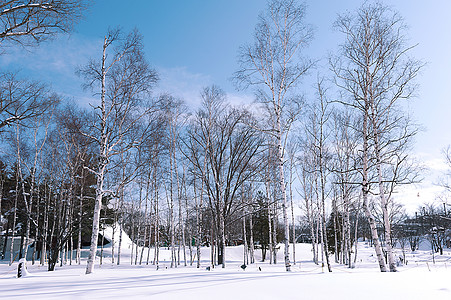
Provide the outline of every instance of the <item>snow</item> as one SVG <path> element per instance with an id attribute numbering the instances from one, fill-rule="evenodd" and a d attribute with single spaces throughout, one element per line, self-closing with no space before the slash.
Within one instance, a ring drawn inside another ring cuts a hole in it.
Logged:
<path id="1" fill-rule="evenodd" d="M 120 228 L 119 224 L 116 223 L 115 227 L 115 231 L 111 226 L 106 226 L 105 229 L 101 229 L 99 230 L 99 234 L 104 236 L 105 239 L 111 242 L 112 241 L 113 233 L 114 231 L 114 239 L 116 247 L 119 243 L 120 235 L 120 230 L 122 230 L 123 235 L 122 233 L 121 251 L 126 249 L 130 249 L 133 243 L 128 235 L 121 229 Z"/>
<path id="2" fill-rule="evenodd" d="M 420 250 L 411 253 L 407 251 L 408 264 L 400 267 L 398 273 L 380 273 L 371 247 L 360 242 L 358 260 L 354 269 L 349 269 L 345 266 L 334 264 L 332 274 L 311 262 L 311 244 L 298 244 L 296 251 L 298 258 L 290 273 L 284 272 L 283 257 L 283 244 L 278 252 L 278 264 L 272 266 L 267 262 L 258 262 L 248 266 L 244 272 L 241 268 L 243 256 L 243 246 L 228 247 L 226 251 L 227 259 L 226 268 L 216 267 L 210 271 L 205 270 L 209 263 L 209 248 L 202 248 L 202 268 L 198 269 L 193 266 L 184 267 L 183 263 L 176 268 L 170 269 L 170 251 L 166 248 L 162 248 L 160 254 L 161 259 L 159 271 L 154 265 L 130 265 L 130 250 L 124 247 L 121 266 L 112 265 L 110 257 L 104 258 L 104 264 L 100 267 L 97 260 L 93 275 L 85 275 L 86 262 L 59 267 L 53 272 L 48 272 L 46 267 L 42 267 L 28 263 L 29 276 L 22 278 L 16 278 L 17 262 L 10 266 L 5 262 L 0 263 L 0 294 L 2 299 L 122 299 L 201 299 L 281 299 L 285 297 L 296 299 L 451 299 L 451 250 L 447 248 L 443 256 L 435 255 L 435 265 L 430 251 Z M 261 259 L 261 251 L 256 251 L 257 260 Z M 402 254 L 398 248 L 397 255 Z M 110 248 L 103 251 L 109 253 Z M 153 258 L 153 248 L 150 256 Z M 144 262 L 147 254 L 145 250 Z"/>
<path id="3" fill-rule="evenodd" d="M 27 260 L 26 262 L 25 258 L 23 258 L 19 260 L 19 264 L 23 264 L 22 265 L 21 277 L 26 277 L 30 275 L 27 269 Z"/>

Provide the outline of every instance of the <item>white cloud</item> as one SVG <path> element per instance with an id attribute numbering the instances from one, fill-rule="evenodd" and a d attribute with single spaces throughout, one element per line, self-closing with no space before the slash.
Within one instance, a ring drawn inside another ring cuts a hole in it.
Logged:
<path id="1" fill-rule="evenodd" d="M 6 53 L 0 57 L 0 62 L 7 68 L 19 69 L 45 76 L 45 72 L 58 73 L 65 75 L 73 74 L 78 66 L 84 64 L 92 57 L 101 52 L 101 40 L 87 39 L 74 34 L 70 36 L 65 36 L 53 41 L 44 43 L 38 46 L 30 48 L 26 48 L 16 47 L 8 49 Z"/>
<path id="2" fill-rule="evenodd" d="M 160 77 L 160 81 L 153 94 L 169 93 L 175 96 L 183 99 L 190 109 L 194 110 L 200 106 L 201 102 L 201 97 L 200 95 L 203 88 L 215 84 L 210 76 L 205 74 L 195 73 L 190 72 L 186 67 L 178 67 L 174 68 L 157 68 Z M 251 105 L 253 102 L 254 96 L 246 94 L 228 93 L 225 91 L 227 94 L 227 100 L 233 105 Z"/>
<path id="3" fill-rule="evenodd" d="M 190 108 L 194 108 L 199 106 L 201 101 L 200 94 L 202 88 L 212 84 L 211 79 L 208 75 L 192 73 L 188 71 L 186 67 L 178 67 L 174 68 L 157 68 L 160 78 L 158 85 L 153 94 L 169 93 L 175 96 L 183 99 Z"/>
<path id="4" fill-rule="evenodd" d="M 434 184 L 426 180 L 424 183 L 406 186 L 399 189 L 397 193 L 392 196 L 396 201 L 404 204 L 406 209 L 409 214 L 413 214 L 414 212 L 418 210 L 418 207 L 424 206 L 425 203 L 432 203 L 437 202 L 437 200 L 446 190 L 442 187 Z"/>
<path id="5" fill-rule="evenodd" d="M 255 96 L 247 94 L 240 94 L 230 93 L 227 98 L 232 105 L 237 106 L 245 105 L 246 106 L 252 106 L 254 103 Z"/>
<path id="6" fill-rule="evenodd" d="M 76 70 L 81 66 L 87 63 L 91 58 L 100 57 L 102 49 L 101 46 L 101 40 L 89 39 L 76 35 L 62 36 L 55 40 L 47 42 L 35 47 L 25 49 L 18 47 L 10 48 L 2 55 L 0 55 L 0 62 L 3 70 L 19 71 L 20 75 L 35 80 L 39 80 L 50 84 L 55 91 L 66 98 L 77 102 L 82 106 L 86 106 L 92 99 L 90 91 L 84 92 L 81 86 L 84 81 L 75 74 Z"/>
<path id="7" fill-rule="evenodd" d="M 405 186 L 399 189 L 397 193 L 393 196 L 396 201 L 404 204 L 407 211 L 412 214 L 420 207 L 427 203 L 439 203 L 443 202 L 443 197 L 446 197 L 446 189 L 439 185 L 440 179 L 445 177 L 445 172 L 449 169 L 443 158 L 435 156 L 429 153 L 420 152 L 413 155 L 416 159 L 426 167 L 427 171 L 423 174 L 424 179 L 421 183 Z"/>

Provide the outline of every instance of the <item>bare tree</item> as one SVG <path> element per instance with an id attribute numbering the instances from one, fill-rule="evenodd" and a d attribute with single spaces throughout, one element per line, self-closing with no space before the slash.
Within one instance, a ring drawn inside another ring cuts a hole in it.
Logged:
<path id="1" fill-rule="evenodd" d="M 171 267 L 173 267 L 180 263 L 180 252 L 182 247 L 185 251 L 184 226 L 182 212 L 182 186 L 179 172 L 178 163 L 179 159 L 177 153 L 178 153 L 179 145 L 180 129 L 186 121 L 186 108 L 182 100 L 176 98 L 167 94 L 159 96 L 159 103 L 160 109 L 166 124 L 167 132 L 165 135 L 167 137 L 165 141 L 168 149 L 169 161 L 170 169 L 168 173 L 169 179 L 169 209 L 171 245 L 171 252 L 172 256 L 171 263 Z M 175 213 L 174 210 L 177 201 L 178 206 L 178 219 L 179 237 L 178 235 L 179 244 L 177 258 L 175 257 L 176 251 L 175 247 L 176 231 Z M 174 188 L 176 188 L 176 192 L 174 194 Z M 176 260 L 179 263 L 175 264 Z"/>
<path id="2" fill-rule="evenodd" d="M 188 134 L 190 138 L 190 155 L 185 156 L 193 163 L 197 177 L 202 180 L 205 193 L 208 197 L 208 202 L 218 239 L 218 264 L 225 265 L 226 228 L 235 212 L 240 211 L 241 204 L 237 200 L 239 192 L 244 183 L 255 175 L 258 166 L 255 162 L 256 154 L 259 150 L 261 142 L 260 135 L 256 130 L 244 124 L 244 122 L 250 122 L 250 117 L 248 113 L 231 107 L 224 102 L 225 94 L 216 87 L 205 89 L 206 96 L 204 106 L 197 114 L 195 122 Z M 209 107 L 215 107 L 215 110 L 210 110 Z M 197 154 L 191 149 L 197 149 Z M 208 113 L 213 113 L 212 117 Z"/>
<path id="3" fill-rule="evenodd" d="M 298 150 L 298 143 L 289 143 L 287 148 L 287 152 L 289 161 L 289 194 L 290 200 L 291 216 L 292 232 L 293 254 L 293 264 L 296 265 L 296 227 L 294 211 L 293 190 L 293 185 L 295 178 L 294 176 L 297 165 L 296 155 Z"/>
<path id="4" fill-rule="evenodd" d="M 97 117 L 90 133 L 86 133 L 99 147 L 99 163 L 96 170 L 89 169 L 97 177 L 96 197 L 91 240 L 91 244 L 86 273 L 92 273 L 95 259 L 99 229 L 100 214 L 102 203 L 102 199 L 106 191 L 105 186 L 105 173 L 112 157 L 131 149 L 139 144 L 144 136 L 140 132 L 136 132 L 137 126 L 149 112 L 149 108 L 143 105 L 157 79 L 157 75 L 144 59 L 142 38 L 136 30 L 132 32 L 126 37 L 122 38 L 118 30 L 111 30 L 104 38 L 102 57 L 100 61 L 92 61 L 86 66 L 80 70 L 80 74 L 86 78 L 88 86 L 92 88 L 100 84 L 100 104 L 94 107 L 94 113 Z M 114 51 L 109 60 L 107 55 L 111 46 L 115 45 L 119 46 Z"/>
<path id="5" fill-rule="evenodd" d="M 333 139 L 332 143 L 334 148 L 333 152 L 335 158 L 333 163 L 334 183 L 337 190 L 337 194 L 340 201 L 341 210 L 343 215 L 343 233 L 341 246 L 342 246 L 341 256 L 342 260 L 349 268 L 353 267 L 351 258 L 352 250 L 351 227 L 351 212 L 353 208 L 352 198 L 356 193 L 357 185 L 353 184 L 358 181 L 358 171 L 357 173 L 358 157 L 357 152 L 359 136 L 351 129 L 356 127 L 356 121 L 353 117 L 350 110 L 344 110 L 333 114 Z"/>
<path id="6" fill-rule="evenodd" d="M 23 46 L 35 44 L 52 36 L 59 32 L 67 32 L 71 30 L 75 24 L 82 16 L 87 7 L 88 1 L 84 0 L 9 0 L 0 2 L 0 18 L 1 22 L 0 29 L 0 47 L 5 46 L 5 43 L 15 43 Z"/>
<path id="7" fill-rule="evenodd" d="M 330 104 L 326 98 L 326 90 L 321 79 L 317 84 L 317 94 L 318 100 L 310 107 L 308 117 L 308 122 L 305 127 L 305 135 L 308 145 L 307 151 L 309 151 L 311 156 L 311 162 L 309 172 L 313 173 L 314 190 L 316 191 L 318 212 L 319 219 L 318 220 L 320 232 L 320 240 L 322 251 L 322 256 L 325 260 L 329 272 L 331 272 L 331 268 L 328 255 L 329 249 L 326 231 L 326 200 L 330 199 L 331 187 L 329 182 L 330 172 L 328 166 L 331 160 L 331 152 L 328 145 L 329 144 L 330 133 L 327 126 L 331 115 L 330 108 Z"/>
<path id="8" fill-rule="evenodd" d="M 442 178 L 440 178 L 440 180 L 438 184 L 445 188 L 448 192 L 451 191 L 451 184 L 449 183 L 449 179 L 451 176 L 451 146 L 448 145 L 446 148 L 442 149 L 442 154 L 446 164 L 448 168 L 443 175 L 445 176 Z"/>
<path id="9" fill-rule="evenodd" d="M 67 152 L 67 156 L 66 160 L 70 168 L 72 186 L 70 194 L 73 198 L 72 208 L 73 214 L 71 223 L 77 224 L 77 236 L 76 255 L 75 259 L 76 263 L 81 264 L 81 251 L 82 235 L 85 213 L 84 208 L 87 198 L 88 190 L 85 186 L 89 180 L 88 178 L 89 172 L 82 167 L 92 165 L 94 158 L 91 154 L 93 153 L 92 140 L 80 133 L 87 130 L 87 126 L 92 122 L 92 116 L 86 110 L 78 108 L 74 105 L 66 105 L 57 111 L 56 118 L 56 128 L 62 141 L 64 141 Z"/>
<path id="10" fill-rule="evenodd" d="M 239 54 L 240 69 L 235 73 L 235 78 L 240 88 L 255 87 L 258 101 L 263 104 L 267 111 L 270 122 L 269 128 L 264 128 L 265 132 L 273 135 L 277 149 L 276 155 L 279 172 L 278 177 L 278 187 L 281 195 L 285 237 L 285 249 L 284 257 L 286 270 L 290 272 L 288 206 L 284 170 L 284 152 L 286 137 L 292 122 L 299 112 L 299 100 L 295 93 L 295 89 L 303 76 L 312 65 L 311 61 L 299 58 L 303 47 L 307 46 L 313 35 L 311 27 L 304 22 L 305 14 L 305 5 L 299 5 L 296 0 L 271 0 L 268 4 L 267 11 L 259 16 L 259 22 L 256 27 L 254 44 L 241 47 Z"/>
<path id="11" fill-rule="evenodd" d="M 318 264 L 318 241 L 317 234 L 315 234 L 315 216 L 316 216 L 314 204 L 314 175 L 311 171 L 314 167 L 313 156 L 311 152 L 307 142 L 304 142 L 308 145 L 303 145 L 304 150 L 302 154 L 299 158 L 301 171 L 300 172 L 296 171 L 301 184 L 301 191 L 298 191 L 299 195 L 304 198 L 304 202 L 303 206 L 305 209 L 307 224 L 310 229 L 310 236 L 312 243 L 312 249 L 313 259 L 312 259 L 315 264 Z"/>
<path id="12" fill-rule="evenodd" d="M 399 126 L 405 118 L 402 114 L 393 115 L 396 111 L 396 106 L 399 100 L 411 98 L 415 87 L 413 81 L 417 75 L 422 65 L 419 61 L 410 58 L 407 54 L 412 47 L 406 45 L 405 26 L 401 17 L 390 8 L 379 3 L 364 3 L 354 14 L 350 13 L 340 16 L 335 24 L 336 28 L 345 35 L 345 41 L 340 48 L 340 56 L 331 59 L 331 65 L 336 77 L 337 84 L 346 94 L 347 99 L 340 102 L 352 107 L 361 113 L 362 121 L 362 127 L 361 131 L 363 142 L 362 156 L 363 160 L 362 179 L 363 206 L 371 228 L 372 236 L 381 271 L 386 271 L 385 265 L 373 215 L 370 209 L 369 197 L 370 193 L 370 168 L 374 166 L 378 197 L 382 208 L 383 218 L 384 223 L 389 266 L 390 271 L 396 271 L 396 265 L 394 260 L 390 238 L 390 225 L 388 211 L 388 201 L 385 186 L 386 179 L 383 171 L 384 165 L 389 164 L 393 161 L 385 157 L 391 153 L 396 155 L 397 151 L 385 150 L 383 145 L 390 145 L 390 141 L 407 141 L 414 134 L 409 127 L 404 127 L 404 133 L 397 137 L 398 131 L 393 134 L 393 128 Z"/>
<path id="13" fill-rule="evenodd" d="M 49 126 L 52 119 L 53 113 L 56 106 L 59 102 L 58 99 L 53 99 L 55 100 L 52 107 L 46 112 L 33 118 L 33 130 L 32 135 L 34 155 L 29 162 L 23 161 L 23 165 L 26 167 L 27 173 L 29 176 L 28 192 L 25 188 L 25 183 L 22 177 L 22 189 L 26 211 L 26 229 L 25 238 L 26 240 L 23 246 L 24 257 L 27 257 L 31 228 L 32 223 L 37 234 L 38 231 L 38 220 L 39 214 L 37 213 L 34 217 L 32 214 L 34 204 L 39 210 L 39 194 L 37 190 L 39 183 L 39 172 L 41 168 L 39 164 L 41 160 L 42 151 L 46 141 Z M 19 173 L 23 176 L 22 172 Z M 33 258 L 33 264 L 34 262 L 34 256 Z"/>
<path id="14" fill-rule="evenodd" d="M 42 114 L 47 110 L 55 103 L 59 102 L 57 95 L 51 92 L 47 85 L 38 82 L 22 79 L 15 73 L 4 73 L 0 75 L 0 132 L 4 131 L 4 128 L 16 123 L 21 126 L 25 125 L 26 121 Z"/>

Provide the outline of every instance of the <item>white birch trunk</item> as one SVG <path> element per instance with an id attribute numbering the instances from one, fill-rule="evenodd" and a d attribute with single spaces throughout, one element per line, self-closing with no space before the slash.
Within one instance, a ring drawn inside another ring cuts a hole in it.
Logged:
<path id="1" fill-rule="evenodd" d="M 122 227 L 120 222 L 119 224 L 119 239 L 118 243 L 117 260 L 117 265 L 120 265 L 121 257 L 122 240 Z"/>
<path id="2" fill-rule="evenodd" d="M 79 213 L 78 223 L 79 221 L 78 228 L 78 238 L 77 245 L 76 260 L 79 265 L 81 264 L 81 249 L 82 229 L 82 225 L 83 207 L 84 187 L 84 171 L 82 168 L 81 172 L 81 176 L 82 180 L 80 184 Z"/>
<path id="3" fill-rule="evenodd" d="M 354 258 L 353 263 L 354 263 L 353 267 L 354 267 L 357 261 L 358 249 L 358 221 L 359 219 L 357 214 L 357 216 L 355 226 L 355 230 L 354 235 L 355 239 L 354 248 Z"/>
<path id="4" fill-rule="evenodd" d="M 385 193 L 383 180 L 381 167 L 382 163 L 380 155 L 378 133 L 373 123 L 374 138 L 374 142 L 376 161 L 376 166 L 378 179 L 379 195 L 381 203 L 381 207 L 383 215 L 383 219 L 385 231 L 385 241 L 388 259 L 389 268 L 390 272 L 397 272 L 396 265 L 393 254 L 393 248 L 391 238 L 391 227 L 388 210 L 388 202 L 385 196 Z"/>
<path id="5" fill-rule="evenodd" d="M 159 242 L 160 244 L 159 237 L 159 217 L 160 219 L 159 212 L 159 195 L 157 187 L 157 179 L 155 174 L 155 183 L 154 181 L 155 187 L 155 247 L 154 260 L 153 264 L 156 265 L 157 271 L 159 267 Z"/>
<path id="6" fill-rule="evenodd" d="M 368 170 L 368 161 L 369 157 L 368 144 L 368 117 L 366 113 L 364 113 L 363 124 L 363 165 L 362 174 L 363 178 L 362 183 L 363 209 L 369 223 L 371 232 L 373 245 L 374 245 L 377 258 L 381 272 L 387 272 L 382 250 L 379 240 L 375 220 L 370 210 L 368 200 L 369 193 Z"/>
<path id="7" fill-rule="evenodd" d="M 188 227 L 190 228 L 188 232 L 188 242 L 190 257 L 190 266 L 192 266 L 193 262 L 193 256 L 192 241 L 193 235 L 192 231 L 192 227 Z M 185 196 L 184 194 L 185 202 L 185 211 L 186 215 L 185 216 L 185 220 L 189 220 L 188 200 L 188 198 L 187 193 L 186 180 L 184 185 L 185 189 Z M 185 259 L 185 267 L 186 265 L 186 257 Z M 196 199 L 196 196 L 195 197 Z"/>
<path id="8" fill-rule="evenodd" d="M 98 170 L 96 173 L 96 194 L 92 228 L 91 243 L 86 270 L 86 274 L 89 274 L 93 272 L 95 261 L 97 248 L 98 238 L 102 200 L 104 193 L 103 188 L 105 172 L 108 161 L 107 154 L 107 148 L 108 142 L 106 121 L 107 123 L 106 104 L 106 71 L 105 67 L 107 43 L 107 39 L 105 36 L 103 47 L 101 74 L 102 78 L 101 79 L 101 121 L 100 129 L 101 133 L 100 144 L 99 165 Z"/>
<path id="9" fill-rule="evenodd" d="M 272 212 L 273 216 L 271 220 L 272 221 L 272 225 L 273 231 L 272 229 L 273 252 L 272 256 L 273 260 L 273 264 L 277 264 L 277 250 L 278 252 L 277 243 L 277 235 L 278 217 L 276 211 L 277 207 L 274 207 Z"/>
<path id="10" fill-rule="evenodd" d="M 325 253 L 324 236 L 323 227 L 323 223 L 321 219 L 321 214 L 318 214 L 318 219 L 317 221 L 319 225 L 320 242 L 321 250 L 321 262 L 322 272 L 324 272 L 325 261 L 324 256 L 325 258 L 324 251 Z"/>
<path id="11" fill-rule="evenodd" d="M 291 215 L 292 229 L 293 257 L 293 265 L 296 265 L 296 250 L 295 252 L 296 244 L 296 233 L 295 228 L 296 230 L 295 222 L 294 211 L 293 194 L 292 190 L 293 176 L 293 172 L 292 170 L 293 166 L 291 162 L 292 162 L 292 159 L 290 159 L 290 182 L 289 186 L 290 192 L 290 197 Z"/>
<path id="12" fill-rule="evenodd" d="M 333 272 L 332 271 L 329 259 L 328 250 L 328 244 L 326 230 L 325 214 L 326 216 L 325 207 L 325 196 L 326 195 L 322 194 L 321 205 L 322 213 L 320 214 L 321 230 L 321 231 L 323 246 L 324 255 L 326 260 L 327 267 L 329 272 Z"/>
<path id="13" fill-rule="evenodd" d="M 14 244 L 15 232 L 17 213 L 17 207 L 19 188 L 19 181 L 17 171 L 16 173 L 16 187 L 15 194 L 14 207 L 13 218 L 13 222 L 11 230 L 11 237 L 10 254 L 10 258 L 9 265 L 10 267 L 15 259 L 14 252 Z"/>
<path id="14" fill-rule="evenodd" d="M 43 235 L 42 239 L 43 243 L 41 251 L 40 262 L 41 266 L 44 266 L 45 262 L 47 245 L 48 233 L 48 214 L 50 203 L 49 195 L 48 190 L 48 184 L 44 183 L 44 196 L 45 200 L 44 215 L 43 217 L 44 223 Z"/>
<path id="15" fill-rule="evenodd" d="M 253 217 L 251 213 L 250 215 L 249 222 L 250 238 L 250 242 L 249 240 L 250 246 L 250 263 L 253 264 L 255 263 L 255 257 L 254 252 L 255 250 L 254 245 L 253 228 Z"/>
<path id="16" fill-rule="evenodd" d="M 112 228 L 111 247 L 111 263 L 112 265 L 115 263 L 115 259 L 116 251 L 115 252 L 116 242 L 115 235 L 117 231 L 117 203 L 115 206 L 115 210 L 113 220 Z M 117 201 L 117 198 L 116 199 Z"/>
<path id="17" fill-rule="evenodd" d="M 39 220 L 40 212 L 41 197 L 39 196 L 40 194 L 40 189 L 38 186 L 37 190 L 36 209 L 36 214 L 37 218 L 36 219 L 36 224 L 37 222 L 38 226 L 36 226 L 34 239 L 35 241 L 35 247 L 33 248 L 32 259 L 32 265 L 34 265 L 35 264 L 38 245 L 39 237 L 41 233 L 41 226 L 39 226 Z M 0 196 L 0 203 L 1 201 L 1 194 Z M 1 212 L 1 208 L 0 206 L 0 210 Z"/>
<path id="18" fill-rule="evenodd" d="M 226 258 L 226 247 L 225 228 L 224 209 L 223 207 L 221 213 L 220 218 L 220 222 L 221 240 L 221 244 L 217 246 L 222 247 L 221 251 L 222 255 L 222 268 L 225 268 L 226 262 L 225 264 Z"/>
<path id="19" fill-rule="evenodd" d="M 122 212 L 123 206 L 123 201 L 124 194 L 123 187 L 121 188 L 120 201 L 120 206 L 119 204 L 120 209 L 119 213 L 121 214 L 119 220 L 118 224 L 119 226 L 118 231 L 119 229 L 119 239 L 118 243 L 117 260 L 117 265 L 120 265 L 121 259 L 121 254 L 123 235 L 123 215 L 122 217 L 123 211 Z"/>
<path id="20" fill-rule="evenodd" d="M 277 153 L 279 177 L 279 184 L 280 190 L 282 197 L 282 210 L 284 226 L 284 260 L 286 272 L 291 270 L 289 254 L 289 235 L 290 237 L 288 217 L 287 200 L 285 183 L 284 170 L 284 151 L 282 143 L 282 135 L 281 118 L 280 105 L 278 105 L 279 111 L 276 110 L 277 118 L 277 134 L 276 138 L 277 144 Z"/>
<path id="21" fill-rule="evenodd" d="M 204 182 L 202 178 L 201 183 L 201 187 L 200 191 L 199 202 L 196 206 L 197 206 L 196 221 L 197 236 L 196 241 L 197 265 L 197 268 L 200 268 L 201 258 L 201 251 L 202 231 L 202 221 L 203 213 L 202 215 L 203 193 Z"/>
<path id="22" fill-rule="evenodd" d="M 176 257 L 175 246 L 175 237 L 174 206 L 173 185 L 174 167 L 174 163 L 172 153 L 170 153 L 170 177 L 169 198 L 168 204 L 169 206 L 169 211 L 170 239 L 171 261 L 170 267 L 173 268 L 173 267 L 177 267 Z M 171 152 L 173 151 L 172 146 L 171 144 Z"/>
<path id="23" fill-rule="evenodd" d="M 268 236 L 269 240 L 268 245 L 269 249 L 269 260 L 270 264 L 272 264 L 273 248 L 273 242 L 272 238 L 273 234 L 272 223 L 271 213 L 270 204 L 270 189 L 269 185 L 270 183 L 269 178 L 266 178 L 266 189 L 267 203 L 268 223 Z"/>
<path id="24" fill-rule="evenodd" d="M 246 219 L 244 215 L 243 218 L 243 239 L 244 243 L 243 252 L 243 263 L 244 265 L 248 265 L 248 246 L 246 234 Z"/>

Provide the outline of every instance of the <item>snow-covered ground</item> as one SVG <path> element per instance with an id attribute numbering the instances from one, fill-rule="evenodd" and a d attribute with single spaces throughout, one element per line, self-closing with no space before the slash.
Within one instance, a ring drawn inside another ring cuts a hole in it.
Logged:
<path id="1" fill-rule="evenodd" d="M 242 270 L 243 246 L 228 247 L 226 251 L 227 264 L 225 269 L 217 267 L 209 271 L 205 270 L 209 263 L 209 249 L 204 247 L 202 268 L 198 269 L 193 266 L 180 266 L 170 269 L 169 250 L 163 248 L 160 253 L 161 261 L 159 271 L 153 264 L 146 265 L 147 249 L 144 254 L 143 265 L 130 265 L 130 252 L 128 245 L 124 247 L 120 266 L 112 265 L 109 257 L 104 258 L 102 267 L 97 264 L 93 274 L 85 275 L 85 262 L 80 265 L 66 265 L 58 268 L 53 272 L 47 272 L 46 267 L 28 264 L 29 277 L 16 278 L 17 262 L 10 266 L 5 262 L 0 263 L 0 299 L 126 299 L 234 299 L 405 299 L 451 299 L 451 250 L 447 249 L 443 256 L 436 256 L 434 265 L 430 251 L 422 250 L 407 254 L 407 265 L 400 266 L 398 273 L 379 273 L 372 248 L 360 242 L 356 268 L 350 270 L 344 266 L 334 264 L 332 274 L 311 262 L 311 246 L 307 244 L 298 244 L 296 248 L 297 261 L 290 273 L 285 272 L 282 261 L 283 247 L 278 252 L 278 264 L 272 266 L 267 262 L 258 262 Z M 261 258 L 259 250 L 256 258 Z M 105 253 L 111 253 L 107 247 Z M 154 257 L 152 249 L 150 258 Z"/>

